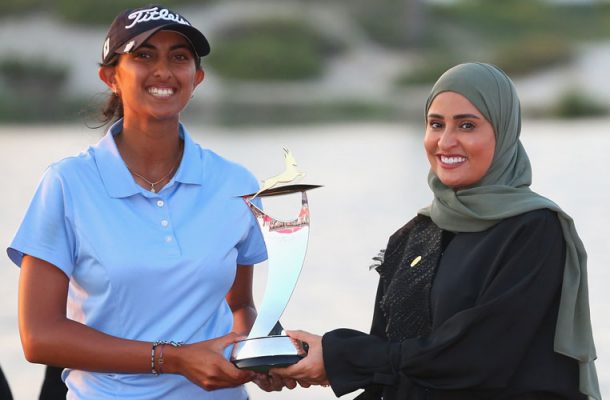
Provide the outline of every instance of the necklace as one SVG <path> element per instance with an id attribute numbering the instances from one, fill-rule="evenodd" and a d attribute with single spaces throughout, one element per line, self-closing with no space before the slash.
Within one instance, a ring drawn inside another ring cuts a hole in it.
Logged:
<path id="1" fill-rule="evenodd" d="M 159 184 L 169 177 L 174 171 L 177 166 L 176 164 L 167 174 L 160 179 L 154 182 L 153 182 L 149 180 L 145 177 L 132 170 L 128 167 L 128 169 L 132 174 L 141 179 L 145 182 L 151 186 L 149 190 L 150 192 L 155 193 L 158 191 L 154 187 Z"/>
<path id="2" fill-rule="evenodd" d="M 134 171 L 127 165 L 127 169 L 129 170 L 131 174 L 139 178 L 148 184 L 150 187 L 149 191 L 156 194 L 157 190 L 156 191 L 155 186 L 161 183 L 165 180 L 170 177 L 172 173 L 176 170 L 180 162 L 182 153 L 180 150 L 179 154 L 178 159 L 175 165 L 171 168 L 167 174 L 158 180 L 154 182 L 148 179 L 142 175 Z M 182 149 L 182 146 L 179 147 Z"/>

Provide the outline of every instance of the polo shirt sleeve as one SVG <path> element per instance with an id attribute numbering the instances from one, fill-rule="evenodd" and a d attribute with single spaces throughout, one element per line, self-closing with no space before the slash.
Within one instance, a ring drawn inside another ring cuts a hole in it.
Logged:
<path id="1" fill-rule="evenodd" d="M 7 252 L 8 256 L 20 268 L 24 254 L 41 259 L 54 265 L 63 271 L 67 276 L 71 276 L 75 262 L 75 237 L 70 223 L 68 214 L 69 206 L 66 200 L 66 185 L 59 172 L 57 164 L 48 167 L 40 182 L 23 220 Z"/>
<path id="2" fill-rule="evenodd" d="M 268 257 L 266 247 L 263 236 L 257 221 L 253 214 L 249 210 L 249 226 L 247 234 L 236 246 L 238 253 L 237 260 L 237 264 L 244 265 L 251 265 L 265 261 Z M 253 203 L 262 210 L 262 203 L 260 198 L 254 198 Z M 258 186 L 254 177 L 250 178 L 254 181 L 254 185 Z M 258 190 L 257 188 L 252 191 Z"/>

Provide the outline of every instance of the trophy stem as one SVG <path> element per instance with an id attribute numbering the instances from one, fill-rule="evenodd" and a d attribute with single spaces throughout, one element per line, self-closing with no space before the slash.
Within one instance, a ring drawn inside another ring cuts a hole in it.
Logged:
<path id="1" fill-rule="evenodd" d="M 238 367 L 266 373 L 270 368 L 286 366 L 296 363 L 305 355 L 304 345 L 282 334 L 283 330 L 279 322 L 297 283 L 304 261 L 308 243 L 310 216 L 306 191 L 320 186 L 313 185 L 292 185 L 278 188 L 267 189 L 255 194 L 242 196 L 244 200 L 256 218 L 267 248 L 269 258 L 267 280 L 263 299 L 256 319 L 248 337 L 234 345 L 230 361 Z M 281 221 L 267 214 L 250 201 L 255 196 L 274 196 L 301 192 L 301 207 L 298 217 L 290 221 Z"/>

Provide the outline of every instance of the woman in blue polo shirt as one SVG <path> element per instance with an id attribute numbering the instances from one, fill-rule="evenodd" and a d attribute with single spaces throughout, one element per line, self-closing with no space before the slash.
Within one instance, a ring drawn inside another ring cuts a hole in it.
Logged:
<path id="1" fill-rule="evenodd" d="M 239 195 L 257 191 L 257 181 L 247 170 L 194 143 L 178 117 L 205 76 L 199 60 L 210 52 L 207 39 L 182 16 L 160 6 L 151 6 L 122 12 L 111 25 L 105 42 L 99 76 L 113 92 L 105 113 L 114 123 L 100 142 L 77 156 L 66 158 L 48 167 L 7 254 L 21 269 L 19 297 L 19 325 L 25 356 L 31 362 L 67 367 L 62 374 L 68 389 L 68 399 L 247 399 L 243 384 L 253 378 L 253 373 L 239 370 L 226 360 L 228 347 L 248 331 L 256 315 L 251 294 L 253 264 L 266 260 L 266 249 L 254 217 Z"/>

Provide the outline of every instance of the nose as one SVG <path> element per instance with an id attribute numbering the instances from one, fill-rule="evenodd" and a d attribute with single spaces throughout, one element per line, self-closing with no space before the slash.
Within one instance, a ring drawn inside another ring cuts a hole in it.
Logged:
<path id="1" fill-rule="evenodd" d="M 451 148 L 457 145 L 457 140 L 456 133 L 450 126 L 446 126 L 442 133 L 440 135 L 438 139 L 438 147 L 442 150 L 446 150 Z"/>
<path id="2" fill-rule="evenodd" d="M 155 63 L 154 74 L 155 77 L 164 80 L 169 79 L 171 75 L 171 69 L 168 61 L 161 57 L 160 57 L 158 61 Z"/>

